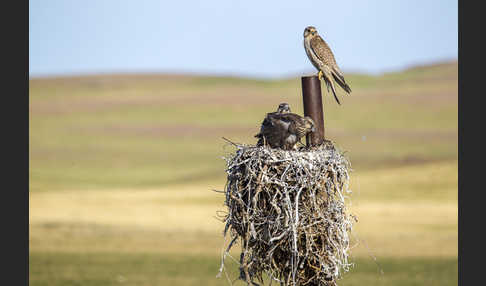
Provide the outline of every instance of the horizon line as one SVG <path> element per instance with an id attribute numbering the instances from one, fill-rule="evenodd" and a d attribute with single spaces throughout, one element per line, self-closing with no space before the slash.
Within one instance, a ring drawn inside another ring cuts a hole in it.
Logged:
<path id="1" fill-rule="evenodd" d="M 248 73 L 228 72 L 223 71 L 219 72 L 208 72 L 189 70 L 149 70 L 151 69 L 141 70 L 134 69 L 130 70 L 116 70 L 69 72 L 64 72 L 40 74 L 31 75 L 30 70 L 28 73 L 29 80 L 44 79 L 66 78 L 87 77 L 122 75 L 138 75 L 142 76 L 153 75 L 183 76 L 204 77 L 222 77 L 237 78 L 259 80 L 284 80 L 316 73 L 318 71 L 311 69 L 299 72 L 291 72 L 286 75 L 274 76 L 265 76 L 252 74 Z M 457 63 L 459 62 L 457 58 L 451 58 L 447 59 L 443 59 L 410 64 L 400 68 L 393 68 L 378 72 L 369 72 L 358 69 L 352 69 L 342 70 L 346 74 L 372 76 L 379 76 L 384 74 L 401 72 L 417 68 L 441 65 Z"/>

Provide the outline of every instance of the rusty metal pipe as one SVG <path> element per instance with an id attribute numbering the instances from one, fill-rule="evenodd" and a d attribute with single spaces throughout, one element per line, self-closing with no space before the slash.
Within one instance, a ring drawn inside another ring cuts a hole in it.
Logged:
<path id="1" fill-rule="evenodd" d="M 301 76 L 304 116 L 308 116 L 312 118 L 315 124 L 316 131 L 311 133 L 306 136 L 306 141 L 307 147 L 319 145 L 324 142 L 325 135 L 324 120 L 322 98 L 321 85 L 318 76 Z"/>

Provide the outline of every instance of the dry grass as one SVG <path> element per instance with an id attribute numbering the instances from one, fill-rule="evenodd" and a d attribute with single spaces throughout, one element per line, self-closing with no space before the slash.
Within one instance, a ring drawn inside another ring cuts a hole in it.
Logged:
<path id="1" fill-rule="evenodd" d="M 203 231 L 213 231 L 217 229 L 218 222 L 215 218 L 216 202 L 220 196 L 205 187 L 201 189 L 190 189 L 182 190 L 178 189 L 164 190 L 116 190 L 96 191 L 84 190 L 57 192 L 30 193 L 30 224 L 49 222 L 70 223 L 93 223 L 102 225 L 124 227 L 137 227 L 168 231 L 190 231 L 194 232 Z"/>
<path id="2" fill-rule="evenodd" d="M 60 192 L 30 192 L 30 250 L 87 251 L 105 250 L 110 251 L 178 253 L 203 253 L 217 255 L 221 252 L 223 224 L 216 219 L 216 211 L 224 211 L 224 195 L 210 191 L 211 186 L 222 191 L 222 185 L 207 183 L 149 190 L 117 189 L 97 191 L 89 190 L 67 190 Z M 410 166 L 371 172 L 351 173 L 351 177 L 359 177 L 360 187 L 353 188 L 351 211 L 359 216 L 359 221 L 352 233 L 363 242 L 351 250 L 352 256 L 367 257 L 372 254 L 378 257 L 457 257 L 457 190 L 456 161 L 449 164 L 437 164 Z M 440 182 L 444 179 L 450 180 L 447 188 L 433 187 L 428 195 L 429 187 Z M 381 183 L 395 188 L 378 188 L 373 182 L 376 177 Z M 426 180 L 427 174 L 431 174 L 429 186 Z M 393 201 L 396 196 L 407 199 Z"/>
<path id="3" fill-rule="evenodd" d="M 455 204 L 457 204 L 458 194 L 458 167 L 457 160 L 433 162 L 423 162 L 417 161 L 411 165 L 405 164 L 381 169 L 358 171 L 353 172 L 350 179 L 351 181 L 350 185 L 353 192 L 353 204 L 359 204 L 362 202 L 372 202 L 387 201 L 397 203 L 441 203 L 445 202 Z"/>
<path id="4" fill-rule="evenodd" d="M 356 248 L 351 249 L 352 254 L 359 257 L 368 256 L 385 257 L 389 256 L 400 257 L 457 257 L 458 253 L 458 218 L 457 203 L 417 203 L 413 202 L 407 203 L 373 203 L 369 202 L 350 208 L 353 212 L 359 214 L 359 221 L 356 225 L 352 236 L 357 244 Z"/>

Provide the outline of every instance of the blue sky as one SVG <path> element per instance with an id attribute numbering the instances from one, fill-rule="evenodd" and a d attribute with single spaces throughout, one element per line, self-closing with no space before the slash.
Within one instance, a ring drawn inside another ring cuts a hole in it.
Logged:
<path id="1" fill-rule="evenodd" d="M 315 26 L 334 52 L 338 64 L 344 72 L 351 71 L 378 73 L 400 69 L 418 64 L 457 59 L 458 47 L 458 33 L 457 0 L 434 0 L 306 1 L 224 0 L 212 1 L 98 0 L 29 0 L 29 71 L 31 77 L 39 76 L 120 72 L 179 72 L 224 74 L 271 78 L 293 76 L 314 69 L 306 56 L 303 46 L 303 29 L 309 25 Z"/>

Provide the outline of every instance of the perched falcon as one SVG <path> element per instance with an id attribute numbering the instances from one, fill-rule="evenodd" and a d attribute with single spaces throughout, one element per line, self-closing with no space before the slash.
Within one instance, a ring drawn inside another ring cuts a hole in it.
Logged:
<path id="1" fill-rule="evenodd" d="M 273 148 L 280 148 L 286 150 L 290 150 L 295 148 L 296 143 L 300 141 L 307 133 L 315 131 L 315 125 L 313 121 L 310 117 L 302 117 L 293 113 L 282 113 L 274 112 L 272 113 L 268 113 L 262 124 L 260 133 L 254 136 L 260 139 L 256 145 L 259 146 L 268 145 Z"/>
<path id="2" fill-rule="evenodd" d="M 304 31 L 304 45 L 306 53 L 311 62 L 319 71 L 318 75 L 320 81 L 323 77 L 324 79 L 329 93 L 329 86 L 338 104 L 340 103 L 336 94 L 335 87 L 333 82 L 333 78 L 349 95 L 352 92 L 349 86 L 345 81 L 343 74 L 340 70 L 335 60 L 333 53 L 325 41 L 321 38 L 314 26 L 307 26 Z"/>

